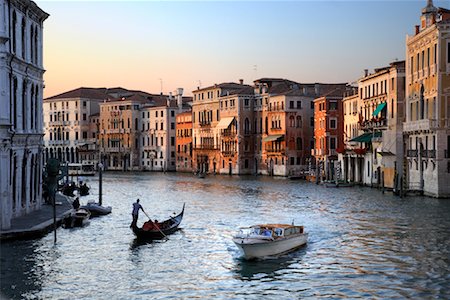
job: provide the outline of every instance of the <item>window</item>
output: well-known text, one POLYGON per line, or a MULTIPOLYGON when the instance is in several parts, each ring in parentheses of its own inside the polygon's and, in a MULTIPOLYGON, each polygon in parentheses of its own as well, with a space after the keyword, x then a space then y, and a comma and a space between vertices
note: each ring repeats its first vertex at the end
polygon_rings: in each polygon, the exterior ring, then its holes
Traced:
POLYGON ((160 146, 163 146, 164 145, 164 141, 162 136, 160 139, 161 144, 160 142, 160 146))
POLYGON ((163 117, 163 111, 161 111, 161 117, 163 117))
POLYGON ((296 141, 296 146, 297 150, 303 150, 303 142, 301 137, 298 137, 296 141))
POLYGON ((336 119, 330 119, 330 129, 336 129, 336 119))
POLYGON ((447 45, 447 63, 450 63, 450 42, 448 42, 447 45))
POLYGON ((175 124, 173 121, 171 124, 171 128, 172 130, 175 129, 175 124))
POLYGON ((174 117, 175 116, 175 112, 173 111, 171 111, 171 117, 174 117))
POLYGON ((313 127, 314 127, 314 117, 311 117, 310 120, 310 126, 313 127))
POLYGON ((333 101, 331 102, 329 102, 329 110, 337 110, 338 104, 337 106, 337 102, 333 101))
POLYGON ((336 150, 336 138, 334 137, 330 137, 330 149, 334 150, 335 148, 336 150))
POLYGON ((314 109, 314 103, 312 100, 310 103, 310 109, 314 109))
POLYGON ((87 139, 88 137, 88 132, 84 131, 82 133, 83 139, 87 139))
POLYGON ((294 107, 294 101, 290 101, 289 106, 290 109, 293 109, 294 107))
POLYGON ((83 101, 83 107, 86 107, 87 106, 87 102, 85 101, 83 101))
POLYGON ((87 115, 85 114, 83 114, 83 121, 86 121, 87 119, 87 115))

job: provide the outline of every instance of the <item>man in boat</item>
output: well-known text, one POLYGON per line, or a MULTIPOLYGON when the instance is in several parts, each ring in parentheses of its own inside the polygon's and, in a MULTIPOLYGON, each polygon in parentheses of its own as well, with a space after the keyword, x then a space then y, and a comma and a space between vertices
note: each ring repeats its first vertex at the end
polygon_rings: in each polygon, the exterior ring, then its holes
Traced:
POLYGON ((132 214, 133 220, 130 226, 131 228, 136 227, 137 227, 137 223, 139 210, 141 210, 145 213, 144 209, 143 208, 139 202, 140 202, 140 199, 137 199, 135 203, 133 203, 133 207, 132 214))
POLYGON ((79 198, 77 196, 76 198, 73 202, 72 204, 75 210, 78 210, 80 206, 79 198))

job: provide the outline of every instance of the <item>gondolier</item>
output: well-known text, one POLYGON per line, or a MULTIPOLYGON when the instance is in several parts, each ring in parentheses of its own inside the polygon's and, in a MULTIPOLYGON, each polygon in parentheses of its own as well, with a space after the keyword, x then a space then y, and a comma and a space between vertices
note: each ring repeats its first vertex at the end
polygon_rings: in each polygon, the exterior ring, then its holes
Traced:
POLYGON ((133 205, 132 216, 133 220, 130 226, 131 228, 136 227, 137 227, 137 223, 138 217, 139 209, 143 211, 145 214, 145 212, 142 206, 139 202, 140 202, 140 199, 137 199, 135 203, 133 203, 133 205))

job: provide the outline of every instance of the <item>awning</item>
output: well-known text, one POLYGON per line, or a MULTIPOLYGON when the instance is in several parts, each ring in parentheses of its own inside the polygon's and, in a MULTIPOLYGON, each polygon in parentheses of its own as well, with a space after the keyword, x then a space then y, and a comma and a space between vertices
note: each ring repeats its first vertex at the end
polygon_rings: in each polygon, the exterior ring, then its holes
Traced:
POLYGON ((382 135, 382 133, 380 132, 376 132, 374 133, 365 133, 361 135, 350 140, 349 142, 355 142, 370 143, 372 139, 372 138, 381 137, 382 135))
POLYGON ((224 129, 228 128, 231 123, 234 119, 234 117, 224 117, 226 118, 222 118, 219 122, 216 127, 218 129, 224 129))
POLYGON ((280 140, 284 139, 284 135, 283 134, 280 134, 276 135, 270 135, 266 137, 263 138, 263 142, 267 142, 280 140))
POLYGON ((377 116, 382 110, 386 105, 386 102, 382 102, 384 103, 379 104, 373 113, 372 116, 377 116))

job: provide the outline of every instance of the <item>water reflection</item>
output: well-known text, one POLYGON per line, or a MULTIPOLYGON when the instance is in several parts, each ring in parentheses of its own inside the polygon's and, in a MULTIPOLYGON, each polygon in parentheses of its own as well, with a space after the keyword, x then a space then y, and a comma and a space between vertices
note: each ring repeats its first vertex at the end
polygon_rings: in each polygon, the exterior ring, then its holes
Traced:
MULTIPOLYGON (((69 299, 86 297, 91 299, 174 298, 231 298, 260 299, 262 295, 279 299, 304 298, 450 298, 450 201, 422 198, 401 199, 369 188, 329 189, 309 183, 262 177, 209 176, 201 181, 189 174, 106 174, 104 176, 103 203, 113 207, 113 214, 91 220, 90 226, 77 230, 58 230, 58 243, 54 247, 52 234, 35 242, 2 243, 0 252, 1 272, 1 294, 7 298, 69 299), (304 225, 309 234, 307 246, 282 257, 260 261, 244 261, 231 239, 239 227, 268 222, 292 223, 304 225), (179 211, 186 201, 186 209, 180 230, 169 236, 169 240, 144 243, 137 241, 129 226, 131 221, 131 204, 138 198, 152 219, 162 220, 179 211)), ((92 179, 92 194, 81 201, 95 200, 98 184, 92 179)), ((137 223, 141 225, 147 219, 142 215, 137 223)))

